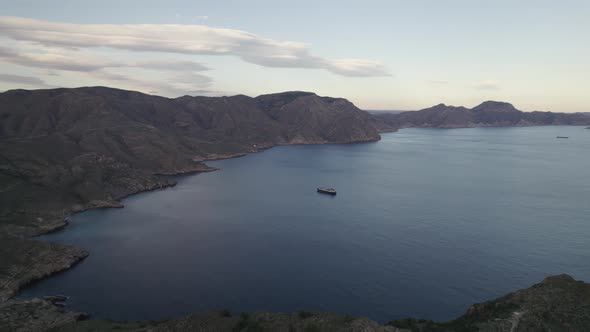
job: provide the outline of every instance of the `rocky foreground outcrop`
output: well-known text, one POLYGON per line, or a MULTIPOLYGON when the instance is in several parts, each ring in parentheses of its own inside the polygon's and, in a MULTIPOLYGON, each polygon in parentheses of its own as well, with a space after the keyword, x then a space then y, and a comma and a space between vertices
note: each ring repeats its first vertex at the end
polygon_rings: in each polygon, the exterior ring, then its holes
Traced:
POLYGON ((73 324, 87 318, 87 314, 67 311, 58 306, 50 300, 40 299, 33 299, 31 300, 11 300, 0 304, 0 332, 22 332, 47 331, 55 328, 59 331, 64 325, 73 324))
POLYGON ((472 305, 464 315, 450 322, 438 323, 430 321, 411 319, 397 320, 388 324, 419 332, 449 332, 454 331, 509 332, 574 331, 590 331, 590 284, 575 280, 569 275, 559 275, 545 278, 542 282, 527 289, 517 291, 492 301, 472 305))
POLYGON ((19 238, 10 236, 0 235, 0 303, 4 302, 16 294, 20 288, 32 282, 49 276, 57 272, 67 269, 88 255, 86 251, 69 246, 26 239, 19 238))
POLYGON ((547 278, 540 283, 526 289, 517 291, 492 301, 472 305, 463 316, 448 322, 436 322, 414 319, 404 319, 392 321, 384 325, 365 318, 346 315, 317 312, 277 313, 267 312, 245 313, 234 315, 225 310, 197 313, 180 318, 157 322, 118 322, 87 319, 84 314, 68 312, 55 306, 48 300, 37 299, 26 301, 12 300, 0 307, 0 331, 112 331, 217 331, 221 332, 250 331, 288 332, 297 331, 305 332, 316 331, 401 332, 458 332, 469 331, 492 332, 530 332, 553 331, 586 332, 590 330, 590 284, 575 280, 566 274, 547 278))

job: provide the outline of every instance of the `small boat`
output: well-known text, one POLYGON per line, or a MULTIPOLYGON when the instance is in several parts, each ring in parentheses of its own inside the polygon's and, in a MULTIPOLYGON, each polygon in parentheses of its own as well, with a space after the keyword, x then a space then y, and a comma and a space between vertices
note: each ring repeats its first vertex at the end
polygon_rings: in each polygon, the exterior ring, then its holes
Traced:
POLYGON ((334 195, 337 193, 335 189, 331 188, 317 188, 317 192, 320 193, 334 195))
POLYGON ((558 136, 555 138, 562 139, 567 139, 570 137, 564 136, 558 136))

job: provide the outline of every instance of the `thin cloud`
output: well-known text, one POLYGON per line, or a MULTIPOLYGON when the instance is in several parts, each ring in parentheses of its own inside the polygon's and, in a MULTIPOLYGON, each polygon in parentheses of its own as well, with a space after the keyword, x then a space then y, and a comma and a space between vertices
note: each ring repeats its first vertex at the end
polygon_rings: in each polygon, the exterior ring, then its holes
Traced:
POLYGON ((163 60, 156 60, 133 62, 115 61, 85 53, 79 52, 68 52, 64 54, 54 53, 19 53, 15 50, 0 46, 0 60, 24 66, 49 69, 72 71, 89 72, 109 68, 120 68, 124 67, 149 69, 153 70, 176 71, 180 71, 184 72, 188 71, 199 72, 209 70, 209 68, 199 63, 191 61, 163 60))
MULTIPOLYGON (((329 59, 311 55, 309 45, 303 43, 268 39, 243 31, 233 29, 215 28, 203 25, 154 24, 80 24, 60 23, 17 17, 0 17, 0 35, 20 41, 35 42, 50 47, 62 47, 78 49, 105 47, 132 51, 161 52, 197 55, 234 55, 247 62, 267 67, 324 69, 336 74, 346 76, 390 76, 389 70, 380 62, 364 59, 329 59)), ((70 65, 81 69, 85 64, 70 65)), ((100 64, 91 63, 87 66, 96 66, 100 64)))
POLYGON ((4 47, 0 47, 0 60, 23 66, 47 69, 88 72, 110 67, 116 67, 121 66, 114 62, 109 62, 94 57, 74 56, 76 57, 61 54, 51 53, 42 53, 20 54, 13 50, 8 49, 4 47))
POLYGON ((88 73, 96 79, 116 82, 117 86, 123 86, 130 89, 157 94, 169 96, 177 96, 191 94, 195 91, 209 91, 205 89, 198 89, 209 87, 212 81, 211 78, 197 73, 193 73, 189 72, 173 77, 156 81, 143 79, 137 79, 103 70, 88 73))
MULTIPOLYGON (((153 69, 171 71, 190 71, 197 72, 206 71, 211 69, 199 63, 191 61, 163 60, 152 60, 150 61, 144 61, 138 62, 134 64, 126 64, 130 67, 135 67, 147 69, 153 69)), ((126 65, 122 65, 123 68, 126 65)))
POLYGON ((8 74, 0 74, 0 81, 9 83, 13 83, 33 86, 48 87, 48 85, 42 80, 36 77, 25 76, 8 74))
POLYGON ((367 60, 355 59, 342 59, 338 60, 326 61, 326 67, 334 73, 339 74, 345 76, 356 76, 360 77, 381 76, 390 76, 390 74, 386 74, 388 71, 386 67, 382 64, 380 62, 367 60))
MULTIPOLYGON (((35 53, 19 54, 14 50, 4 47, 0 47, 0 60, 28 67, 40 68, 47 72, 47 76, 56 74, 53 70, 85 73, 94 79, 105 81, 111 84, 142 91, 158 91, 162 94, 170 96, 184 95, 200 89, 209 87, 213 82, 212 78, 199 73, 210 69, 202 64, 190 61, 162 60, 156 60, 133 62, 115 61, 82 52, 68 52, 63 54, 47 53, 35 53), (112 72, 108 70, 119 68, 138 68, 144 70, 152 70, 161 74, 162 78, 157 81, 127 75, 120 72, 112 72)), ((18 85, 30 85, 40 87, 49 87, 45 82, 38 78, 12 75, 3 75, 0 80, 18 85)))

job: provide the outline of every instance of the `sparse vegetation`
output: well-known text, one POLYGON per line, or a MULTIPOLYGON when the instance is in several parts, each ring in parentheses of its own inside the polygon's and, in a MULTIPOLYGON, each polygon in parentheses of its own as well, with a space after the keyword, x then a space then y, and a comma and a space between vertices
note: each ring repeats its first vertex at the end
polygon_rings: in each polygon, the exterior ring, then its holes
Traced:
POLYGON ((306 319, 314 316, 314 313, 307 311, 299 311, 298 314, 299 318, 304 319, 306 319))
POLYGON ((323 331, 318 326, 314 324, 311 324, 306 326, 305 325, 304 332, 319 332, 323 331))

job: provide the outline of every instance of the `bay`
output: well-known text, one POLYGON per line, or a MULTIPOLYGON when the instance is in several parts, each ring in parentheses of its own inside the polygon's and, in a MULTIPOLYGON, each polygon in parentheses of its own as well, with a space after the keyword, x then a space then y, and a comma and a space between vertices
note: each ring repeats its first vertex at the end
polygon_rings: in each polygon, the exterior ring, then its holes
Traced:
POLYGON ((380 142, 359 144, 281 146, 240 158, 210 162, 219 171, 180 178, 177 187, 135 195, 124 200, 125 209, 92 210, 73 216, 66 230, 40 237, 44 240, 74 245, 89 250, 90 256, 72 269, 37 283, 21 292, 20 298, 63 293, 71 297, 67 309, 89 312, 93 317, 123 320, 158 319, 174 317, 196 311, 226 308, 234 312, 318 310, 366 316, 382 322, 407 316, 446 321, 464 313, 470 304, 491 299, 520 288, 528 287, 549 275, 567 273, 578 279, 590 281, 590 132, 582 127, 549 127, 442 129, 407 129, 383 135, 380 142), (339 193, 334 197, 315 193, 318 186, 334 187, 339 193))

